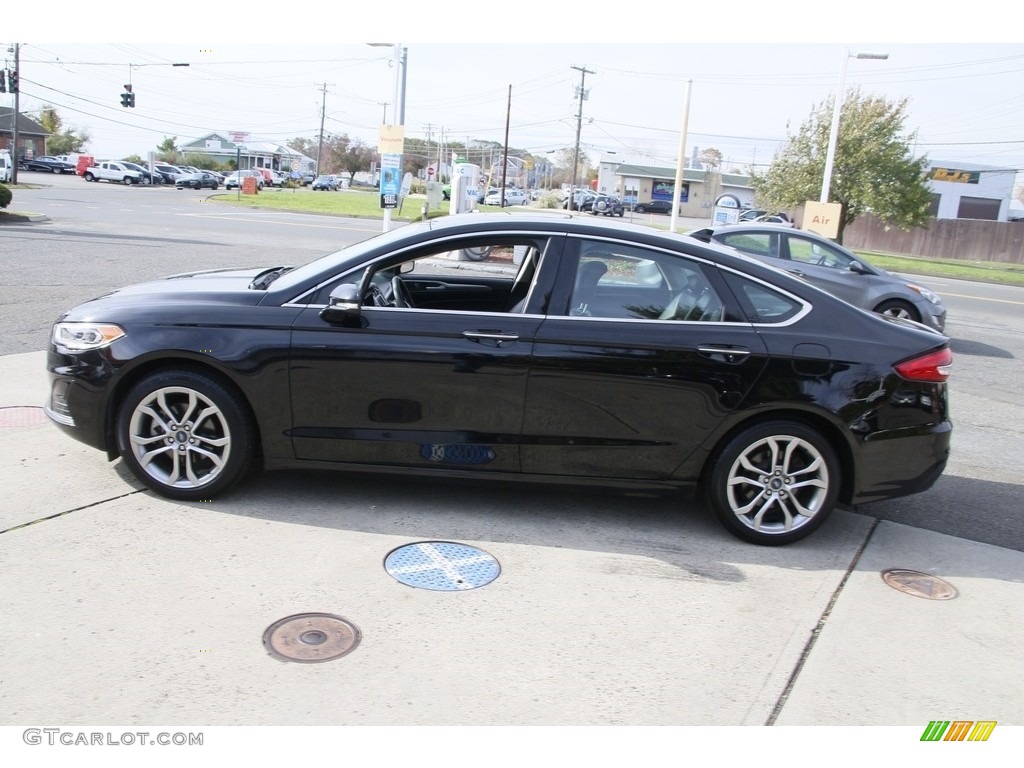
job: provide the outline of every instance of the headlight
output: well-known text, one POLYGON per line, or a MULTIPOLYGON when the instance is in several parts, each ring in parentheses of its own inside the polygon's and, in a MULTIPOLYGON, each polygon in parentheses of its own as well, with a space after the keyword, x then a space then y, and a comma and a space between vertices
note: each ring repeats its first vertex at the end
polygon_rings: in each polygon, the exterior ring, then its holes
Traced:
POLYGON ((942 304, 941 298, 936 294, 925 287, 910 283, 907 283, 907 287, 916 292, 932 304, 938 305, 942 304))
POLYGON ((54 324, 51 340, 56 346, 75 351, 79 351, 99 349, 112 343, 125 335, 125 331, 117 325, 79 322, 66 322, 54 324))

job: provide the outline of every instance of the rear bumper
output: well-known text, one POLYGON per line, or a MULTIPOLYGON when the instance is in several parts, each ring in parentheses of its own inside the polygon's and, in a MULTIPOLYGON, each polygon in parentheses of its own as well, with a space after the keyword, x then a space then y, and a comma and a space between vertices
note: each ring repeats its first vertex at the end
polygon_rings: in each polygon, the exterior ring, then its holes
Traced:
POLYGON ((931 488, 944 471, 950 452, 952 424, 949 420, 925 427, 906 428, 874 433, 862 443, 856 483, 851 503, 856 504, 895 498, 922 492, 931 488))

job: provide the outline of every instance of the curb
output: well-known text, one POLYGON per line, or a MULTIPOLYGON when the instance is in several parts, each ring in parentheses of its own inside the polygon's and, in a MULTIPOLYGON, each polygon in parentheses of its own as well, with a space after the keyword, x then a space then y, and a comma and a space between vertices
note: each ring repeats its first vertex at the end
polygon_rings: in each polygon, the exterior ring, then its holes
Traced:
POLYGON ((0 213, 0 226, 7 224, 16 224, 41 222, 50 220, 48 216, 44 214, 26 213, 0 213))

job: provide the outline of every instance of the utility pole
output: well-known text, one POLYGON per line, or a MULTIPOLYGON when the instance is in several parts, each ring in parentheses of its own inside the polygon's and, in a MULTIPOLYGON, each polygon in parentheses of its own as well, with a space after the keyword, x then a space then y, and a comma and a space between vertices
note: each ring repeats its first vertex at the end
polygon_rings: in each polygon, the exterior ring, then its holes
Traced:
POLYGON ((577 179, 580 148, 581 129, 582 123, 583 102, 586 97, 585 84, 585 78, 586 74, 596 74, 596 72, 590 71, 583 67, 572 66, 571 68, 580 71, 581 75, 581 81, 578 91, 578 98, 577 125, 572 176, 572 180, 569 192, 569 198, 568 210, 573 210, 575 206, 575 200, 574 196, 577 179))
POLYGON ((511 103, 512 85, 510 84, 508 90, 508 99, 506 115, 506 119, 503 154, 502 161, 501 187, 500 206, 505 207, 505 193, 507 180, 508 158, 508 150, 510 117, 511 103))
POLYGON ((322 95, 321 116, 318 149, 316 163, 316 176, 321 175, 321 161, 324 136, 325 107, 326 99, 326 89, 328 84, 324 81, 322 88, 322 95))

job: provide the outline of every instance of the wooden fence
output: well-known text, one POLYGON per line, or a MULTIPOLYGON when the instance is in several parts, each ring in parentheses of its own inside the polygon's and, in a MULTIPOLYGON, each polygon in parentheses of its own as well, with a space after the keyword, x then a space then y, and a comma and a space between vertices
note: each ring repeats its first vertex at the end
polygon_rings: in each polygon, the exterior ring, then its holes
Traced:
POLYGON ((929 258, 1024 264, 1024 222, 1002 222, 967 219, 932 219, 927 227, 906 231, 886 225, 872 215, 859 218, 845 229, 843 245, 850 249, 929 258))

